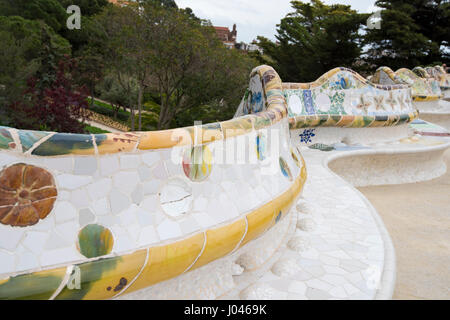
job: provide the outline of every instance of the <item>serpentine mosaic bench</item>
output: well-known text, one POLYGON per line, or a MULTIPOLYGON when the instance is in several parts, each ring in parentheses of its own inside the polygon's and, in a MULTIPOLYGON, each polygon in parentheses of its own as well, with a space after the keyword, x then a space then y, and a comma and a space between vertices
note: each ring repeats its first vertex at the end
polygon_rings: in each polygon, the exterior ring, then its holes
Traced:
MULTIPOLYGON (((403 138, 409 135, 407 124, 419 116, 412 104, 410 87, 401 84, 381 85, 373 84, 352 70, 344 68, 335 68, 312 83, 283 83, 283 91, 288 107, 291 135, 297 145, 305 144, 310 145, 320 143, 326 144, 342 142, 352 143, 385 141, 397 138, 403 138)), ((236 116, 254 113, 264 109, 265 101, 260 82, 257 78, 253 78, 237 112, 236 116)))
POLYGON ((425 68, 426 71, 429 76, 433 78, 437 81, 439 82, 440 88, 443 94, 445 99, 449 99, 450 97, 450 75, 446 73, 446 72, 442 66, 435 66, 433 67, 429 67, 425 68))
POLYGON ((430 77, 429 73, 424 74, 423 69, 421 68, 415 68, 415 72, 405 68, 400 69, 395 72, 387 67, 380 67, 371 79, 373 82, 386 85, 397 84, 405 84, 411 86, 414 107, 420 112, 420 118, 427 121, 437 124, 445 128, 450 129, 450 102, 443 100, 444 96, 441 88, 442 84, 433 77, 430 77))
POLYGON ((286 231, 290 209, 300 195, 306 179, 306 168, 301 154, 290 144, 288 119, 279 77, 271 67, 263 66, 254 70, 253 77, 258 77, 264 90, 267 108, 258 113, 223 122, 172 130, 152 132, 87 135, 29 131, 0 126, 0 299, 109 299, 151 286, 157 286, 156 293, 146 298, 190 298, 197 294, 197 298, 217 298, 233 288, 233 276, 249 269, 256 269, 276 251, 286 231), (176 289, 167 284, 175 277, 177 282, 176 289), (234 263, 239 258, 239 267, 234 263))
POLYGON ((407 124, 417 117, 417 113, 412 106, 411 101, 410 89, 403 85, 377 85, 368 81, 352 70, 344 68, 337 68, 328 72, 313 83, 283 83, 283 91, 288 107, 291 135, 299 138, 294 140, 296 144, 336 143, 344 141, 350 143, 390 140, 394 137, 404 137, 408 135, 407 124))
POLYGON ((319 143, 325 144, 343 142, 349 143, 372 142, 391 140, 396 137, 404 137, 408 135, 407 124, 418 116, 412 105, 410 90, 406 85, 377 85, 370 82, 352 70, 344 68, 335 68, 324 75, 314 82, 305 84, 299 83, 283 83, 284 94, 287 100, 290 122, 291 134, 296 143, 309 145, 319 143))
MULTIPOLYGON (((413 121, 414 132, 430 136, 428 140, 409 136, 400 144, 343 152, 342 145, 325 153, 309 147, 307 142, 296 148, 297 136, 290 134, 285 89, 276 72, 269 66, 260 66, 251 73, 249 87, 234 119, 224 122, 164 131, 114 134, 81 135, 31 131, 0 127, 0 299, 274 299, 391 299, 395 281, 395 253, 388 234, 374 208, 347 182, 330 171, 328 165, 354 185, 379 182, 386 177, 401 180, 401 169, 410 178, 424 179, 445 169, 438 157, 450 144, 441 141, 447 132, 431 124, 413 121), (397 161, 400 153, 409 153, 408 161, 397 161), (306 161, 312 178, 306 181, 306 161), (377 160, 367 164, 361 155, 377 160), (420 164, 428 176, 418 175, 420 164), (379 153, 385 157, 379 162, 374 155, 379 153), (396 166, 386 165, 393 158, 396 166), (376 180, 361 181, 365 177, 376 180)), ((404 126, 418 115, 410 111, 409 89, 402 85, 375 86, 367 82, 371 89, 354 82, 356 89, 396 96, 394 106, 384 115, 377 113, 376 105, 364 106, 366 113, 359 113, 344 104, 334 104, 342 113, 326 115, 327 121, 342 125, 341 130, 390 129, 404 126)), ((352 79, 338 76, 330 83, 321 82, 336 98, 352 91, 352 79)), ((307 119, 311 129, 328 129, 315 121, 307 119)), ((349 70, 339 68, 340 75, 361 78, 349 70)), ((365 101, 361 91, 356 91, 359 99, 365 101)), ((301 89, 307 91, 316 88, 312 85, 301 89)), ((313 104, 321 116, 322 109, 313 104)))
MULTIPOLYGON (((348 152, 348 156, 355 153, 350 167, 346 161, 333 162, 333 170, 352 181, 359 181, 354 185, 372 185, 415 182, 434 178, 442 175, 445 168, 443 153, 448 147, 448 132, 442 128, 426 134, 437 138, 419 136, 412 122, 418 118, 418 113, 415 109, 411 86, 405 83, 375 84, 351 70, 344 68, 335 68, 312 83, 283 83, 283 92, 288 106, 291 140, 298 146, 328 152, 348 152), (423 161, 415 161, 421 156, 423 161), (420 171, 420 175, 411 174, 420 171), (347 174, 349 168, 352 175, 347 174), (399 153, 394 155, 397 148, 399 153)), ((265 106, 265 97, 259 77, 253 77, 246 94, 241 103, 236 115, 249 114, 263 110, 265 106)))

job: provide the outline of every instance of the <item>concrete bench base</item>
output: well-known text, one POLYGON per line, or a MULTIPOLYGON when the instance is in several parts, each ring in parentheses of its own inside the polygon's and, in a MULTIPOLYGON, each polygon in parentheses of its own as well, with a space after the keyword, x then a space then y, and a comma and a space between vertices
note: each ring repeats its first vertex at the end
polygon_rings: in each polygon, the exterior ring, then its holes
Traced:
POLYGON ((374 152, 363 150, 336 154, 331 157, 329 165, 332 170, 347 180, 354 186, 358 187, 376 185, 396 184, 411 183, 430 180, 434 179, 446 173, 446 166, 443 158, 443 154, 450 146, 450 144, 445 144, 433 147, 411 148, 408 150, 398 150, 398 145, 387 146, 384 150, 380 149, 374 152))

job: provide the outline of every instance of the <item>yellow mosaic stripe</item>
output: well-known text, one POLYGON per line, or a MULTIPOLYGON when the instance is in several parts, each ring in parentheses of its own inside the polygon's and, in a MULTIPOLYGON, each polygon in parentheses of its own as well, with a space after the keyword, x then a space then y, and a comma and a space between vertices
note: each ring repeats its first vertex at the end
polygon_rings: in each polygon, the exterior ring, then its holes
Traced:
POLYGON ((245 218, 239 220, 236 222, 226 226, 211 230, 206 232, 206 244, 203 252, 200 257, 195 263, 192 268, 192 270, 198 268, 224 256, 232 252, 240 242, 244 236, 246 229, 245 218))
POLYGON ((149 249, 149 256, 148 261, 141 274, 136 280, 124 293, 127 293, 144 288, 175 277, 185 272, 195 261, 201 252, 204 246, 205 238, 204 234, 200 233, 187 239, 166 245, 157 247, 153 247, 149 249))
POLYGON ((70 289, 66 286, 56 297, 55 300, 79 300, 77 299, 89 300, 110 299, 119 293, 136 277, 143 266, 147 256, 147 250, 139 250, 131 254, 107 259, 102 259, 81 264, 76 266, 80 269, 81 282, 79 289, 70 289))
POLYGON ((423 102, 426 101, 436 101, 441 99, 441 96, 437 96, 435 95, 433 96, 413 96, 413 101, 423 102))

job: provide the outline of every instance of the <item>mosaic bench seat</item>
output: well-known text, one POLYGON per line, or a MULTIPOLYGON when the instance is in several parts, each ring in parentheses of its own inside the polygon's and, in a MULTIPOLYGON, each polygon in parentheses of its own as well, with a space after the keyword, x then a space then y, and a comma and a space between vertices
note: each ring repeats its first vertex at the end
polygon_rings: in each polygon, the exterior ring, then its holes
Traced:
POLYGON ((415 72, 405 68, 400 69, 395 72, 387 67, 380 67, 376 72, 372 78, 372 81, 376 83, 388 85, 397 84, 405 84, 411 86, 414 107, 420 112, 420 118, 427 121, 437 124, 445 128, 450 129, 450 102, 443 100, 444 96, 443 92, 441 88, 441 83, 434 77, 429 75, 429 70, 425 74, 423 68, 415 68, 415 72))
POLYGON ((287 101, 290 121, 291 135, 299 137, 295 143, 300 144, 329 143, 345 141, 351 143, 381 141, 407 135, 407 124, 418 116, 412 105, 410 90, 406 85, 377 85, 370 82, 352 70, 344 68, 335 68, 312 83, 283 83, 284 94, 287 101))
POLYGON ((267 94, 267 108, 261 112, 223 122, 165 131, 87 135, 29 131, 0 126, 0 299, 110 299, 151 286, 156 287, 155 294, 148 297, 170 299, 185 298, 214 299, 234 288, 233 275, 244 270, 257 268, 276 251, 289 224, 290 209, 300 195, 306 179, 306 168, 301 154, 290 144, 287 112, 281 89, 281 80, 272 68, 264 66, 254 69, 253 76, 258 75, 267 94), (176 289, 169 285, 171 279, 177 279, 176 289), (237 258, 241 263, 236 267, 237 258))

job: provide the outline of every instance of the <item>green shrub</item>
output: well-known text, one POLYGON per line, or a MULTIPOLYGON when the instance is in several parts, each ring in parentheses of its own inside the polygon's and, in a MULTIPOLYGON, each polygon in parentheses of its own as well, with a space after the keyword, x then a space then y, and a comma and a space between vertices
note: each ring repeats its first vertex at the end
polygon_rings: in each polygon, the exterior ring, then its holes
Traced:
MULTIPOLYGON (((94 104, 90 107, 91 110, 95 112, 99 113, 112 118, 114 119, 114 113, 113 108, 109 105, 105 103, 95 100, 94 104)), ((128 123, 130 115, 131 114, 120 109, 117 113, 117 119, 121 122, 123 122, 128 123)))

